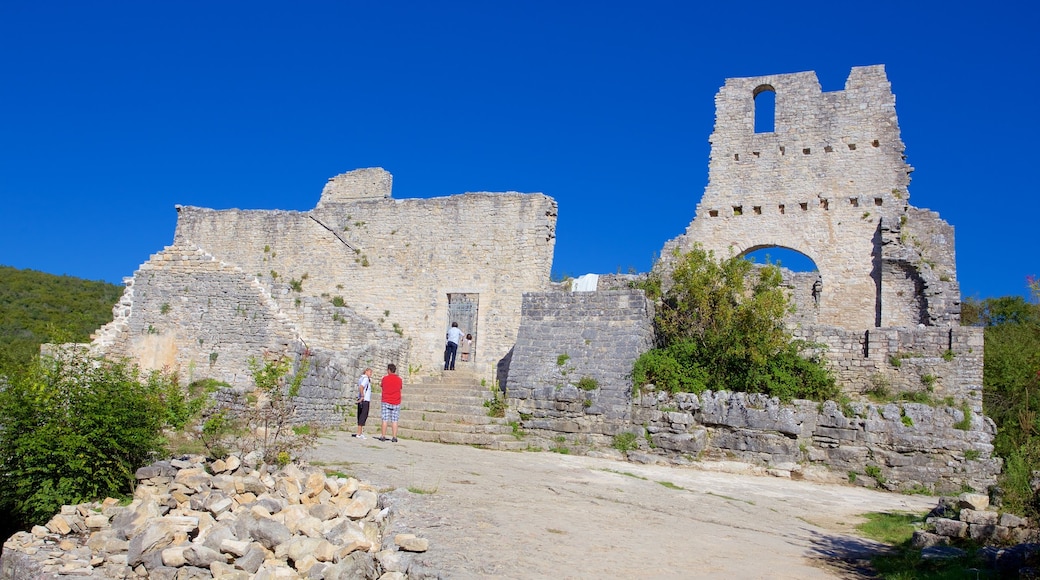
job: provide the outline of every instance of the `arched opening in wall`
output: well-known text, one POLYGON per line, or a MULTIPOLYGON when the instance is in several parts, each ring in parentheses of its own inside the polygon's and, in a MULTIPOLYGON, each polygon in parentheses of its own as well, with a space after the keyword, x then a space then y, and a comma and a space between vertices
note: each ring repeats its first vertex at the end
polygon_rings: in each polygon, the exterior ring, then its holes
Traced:
POLYGON ((770 264, 780 266, 783 277, 783 285, 789 292, 788 296, 795 307, 794 321, 800 323, 816 323, 821 298, 824 291, 824 282, 817 266, 810 257, 798 251, 780 246, 755 246, 741 256, 759 265, 770 264))
POLYGON ((754 108, 754 133, 769 133, 775 131, 775 89, 769 85, 761 85, 755 89, 753 94, 754 108))

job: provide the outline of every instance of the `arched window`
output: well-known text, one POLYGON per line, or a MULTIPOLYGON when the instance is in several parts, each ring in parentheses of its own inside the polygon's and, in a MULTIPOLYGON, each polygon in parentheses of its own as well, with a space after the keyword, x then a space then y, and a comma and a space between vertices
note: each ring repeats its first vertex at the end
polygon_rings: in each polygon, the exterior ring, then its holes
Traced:
POLYGON ((769 85, 761 85, 755 89, 753 94, 754 104, 754 133, 770 133, 775 131, 775 89, 769 85))

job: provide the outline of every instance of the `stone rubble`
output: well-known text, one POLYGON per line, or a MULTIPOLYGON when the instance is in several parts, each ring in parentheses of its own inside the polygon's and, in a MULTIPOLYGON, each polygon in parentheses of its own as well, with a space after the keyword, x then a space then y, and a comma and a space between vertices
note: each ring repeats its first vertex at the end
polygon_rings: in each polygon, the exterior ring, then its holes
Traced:
POLYGON ((355 478, 328 476, 319 468, 290 464, 281 469, 256 463, 251 456, 207 462, 203 457, 164 460, 137 470, 137 488, 128 506, 115 499, 65 506, 45 525, 14 534, 5 543, 0 565, 0 578, 27 579, 59 577, 180 580, 201 578, 337 580, 343 578, 392 579, 437 577, 419 563, 413 564, 413 556, 430 548, 427 540, 406 532, 391 533, 389 522, 394 512, 393 499, 355 478))

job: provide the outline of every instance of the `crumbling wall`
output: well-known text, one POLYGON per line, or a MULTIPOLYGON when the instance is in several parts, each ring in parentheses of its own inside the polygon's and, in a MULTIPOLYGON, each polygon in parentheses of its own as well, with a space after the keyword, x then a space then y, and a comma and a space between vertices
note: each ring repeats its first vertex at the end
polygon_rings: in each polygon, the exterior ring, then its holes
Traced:
POLYGON ((898 393, 925 394, 939 401, 950 399, 956 405, 966 402, 978 413, 982 413, 983 329, 974 327, 878 328, 857 332, 835 327, 814 326, 796 329, 795 338, 823 345, 820 353, 835 376, 838 384, 844 393, 861 395, 869 391, 886 392, 893 395, 898 393))
POLYGON ((674 251, 686 251, 698 243, 721 259, 777 246, 794 250, 808 256, 819 270, 820 280, 801 293, 812 293, 818 323, 852 329, 885 326, 954 323, 956 280, 951 228, 936 215, 909 207, 909 174, 914 170, 906 162, 895 110, 895 100, 883 66, 853 67, 843 91, 823 93, 814 72, 728 79, 716 96, 716 125, 710 140, 709 182, 687 232, 664 246, 661 267, 666 267, 674 251), (756 126, 755 109, 758 96, 768 92, 775 94, 775 124, 770 132, 756 126), (917 233, 899 236, 900 227, 917 233))
POLYGON ((522 322, 505 382, 505 390, 512 408, 528 418, 523 421, 524 429, 576 433, 612 435, 628 423, 631 413, 631 371, 635 358, 653 346, 652 305, 638 289, 592 292, 552 292, 524 294, 522 322), (579 385, 591 386, 588 380, 595 381, 595 387, 584 391, 579 385))
MULTIPOLYGON (((308 360, 298 399, 295 421, 337 425, 342 419, 344 406, 352 401, 355 381, 366 366, 382 369, 388 361, 407 368, 409 342, 342 308, 311 298, 300 300, 295 323, 269 294, 266 286, 237 269, 222 264, 201 250, 182 246, 172 246, 155 255, 135 273, 115 310, 117 318, 96 333, 95 352, 115 359, 126 358, 135 361, 147 370, 175 370, 185 383, 209 377, 230 384, 230 391, 216 395, 223 401, 234 401, 234 391, 242 393, 253 388, 249 359, 288 357, 295 361, 308 360)), ((280 288, 286 295, 290 292, 287 286, 280 288)))
MULTIPOLYGON (((309 212, 218 210, 179 206, 176 242, 199 247, 219 259, 257 277, 275 292, 276 285, 289 283, 300 288, 295 297, 316 297, 331 302, 338 297, 359 316, 412 341, 410 363, 428 373, 443 365, 444 334, 449 326, 448 294, 478 295, 477 329, 462 329, 475 334, 474 368, 490 377, 516 340, 522 292, 548 289, 555 237, 556 202, 541 194, 497 193, 470 193, 440 198, 400 200, 389 199, 389 174, 380 170, 362 170, 332 179, 316 209, 309 212), (356 180, 362 189, 353 197, 348 190, 356 180)), ((297 309, 284 307, 286 315, 298 322, 297 309)))

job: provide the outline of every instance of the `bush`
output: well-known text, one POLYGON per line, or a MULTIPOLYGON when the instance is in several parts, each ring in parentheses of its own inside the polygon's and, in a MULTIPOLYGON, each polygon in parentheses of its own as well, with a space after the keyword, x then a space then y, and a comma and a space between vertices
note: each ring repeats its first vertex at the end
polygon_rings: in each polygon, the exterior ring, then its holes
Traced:
POLYGON ((143 376, 135 366, 90 358, 81 352, 65 351, 52 358, 38 357, 35 362, 6 377, 6 384, 0 394, 0 497, 3 507, 26 525, 44 523, 63 505, 131 493, 136 469, 154 459, 153 454, 164 450, 162 429, 183 414, 169 410, 186 406, 173 375, 159 373, 143 376))
MULTIPOLYGON (((767 266, 754 270, 751 261, 735 257, 717 262, 712 254, 696 246, 691 252, 676 256, 670 287, 662 293, 656 310, 655 325, 662 347, 643 353, 634 364, 632 376, 636 389, 648 384, 670 392, 730 391, 763 393, 788 401, 794 398, 822 400, 836 397, 839 391, 831 374, 816 356, 804 357, 803 351, 817 346, 793 340, 784 328, 784 316, 791 308, 780 284, 782 280, 778 267, 767 266)), ((655 280, 648 285, 655 288, 662 285, 655 280)))
POLYGON ((625 432, 617 434, 613 438, 612 447, 622 452, 626 452, 637 448, 637 435, 630 432, 625 432))
POLYGON ((291 358, 279 356, 261 361, 255 358, 248 360, 255 388, 252 392, 235 394, 232 403, 212 409, 201 426, 201 438, 212 456, 219 457, 235 451, 246 453, 257 451, 266 463, 282 465, 298 458, 302 451, 313 444, 320 432, 315 424, 303 429, 295 421, 296 402, 302 382, 309 368, 309 362, 305 356, 296 365, 291 358))

